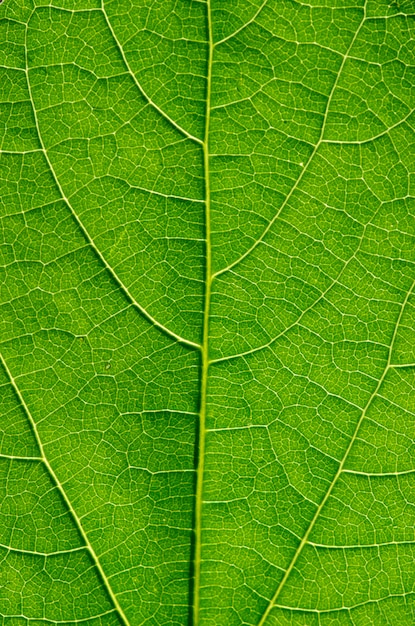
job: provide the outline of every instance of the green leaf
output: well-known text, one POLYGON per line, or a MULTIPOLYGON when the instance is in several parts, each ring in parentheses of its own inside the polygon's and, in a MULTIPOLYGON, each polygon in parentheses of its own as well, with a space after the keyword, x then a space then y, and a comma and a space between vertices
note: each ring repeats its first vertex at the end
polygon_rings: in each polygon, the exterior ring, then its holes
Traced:
POLYGON ((415 2, 401 0, 75 0, 4 0, 0 9, 0 214, 1 259, 0 602, 1 626, 63 624, 93 626, 414 626, 415 608, 415 2))

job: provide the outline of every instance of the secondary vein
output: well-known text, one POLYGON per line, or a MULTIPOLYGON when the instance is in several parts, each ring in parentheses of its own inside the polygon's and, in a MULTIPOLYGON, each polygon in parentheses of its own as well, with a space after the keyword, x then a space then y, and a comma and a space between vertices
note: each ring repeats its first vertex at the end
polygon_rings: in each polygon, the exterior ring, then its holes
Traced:
MULTIPOLYGON (((104 585, 113 606, 119 615, 120 621, 124 626, 129 626, 129 622, 114 592, 97 555, 92 545, 72 504, 46 456, 42 442, 34 419, 7 364, 4 359, 3 355, 0 354, 0 361, 3 365, 12 386, 27 416, 36 440, 42 460, 53 482, 59 491, 87 549, 88 549, 94 565, 104 585)), ((107 266, 106 262, 102 257, 90 238, 83 225, 77 217, 65 195, 53 168, 41 136, 37 115, 30 84, 27 54, 27 31, 28 27, 26 25, 25 38, 25 69, 28 92, 32 107, 35 124, 40 145, 53 177, 62 197, 71 211, 88 241, 92 244, 98 255, 107 266)))
POLYGON ((108 28, 112 35, 113 39, 116 44, 122 58, 125 66, 139 91, 148 103, 165 119, 184 136, 198 144, 202 144, 202 140, 188 132, 188 131, 181 126, 162 109, 152 100, 139 82, 129 63, 122 47, 115 33, 105 8, 105 0, 101 0, 101 10, 108 28))
POLYGON ((30 83, 28 66, 26 63, 26 74, 28 91, 32 107, 35 125, 41 149, 60 195, 66 205, 87 242, 91 247, 102 264, 119 287, 126 297, 129 302, 142 314, 144 318, 166 335, 175 340, 181 344, 193 349, 200 349, 200 345, 176 333, 153 317, 134 297, 130 291, 107 261, 87 229, 83 222, 77 214, 65 192, 54 169, 40 131, 37 111, 35 106, 30 83))
POLYGON ((327 123, 330 106, 341 75, 346 62, 349 57, 349 54, 366 19, 366 10, 364 5, 362 19, 344 55, 328 97, 319 137, 310 155, 301 170, 299 175, 274 216, 269 222, 258 239, 241 255, 227 266, 217 271, 213 276, 213 279, 231 270, 251 254, 265 238, 267 234, 271 229, 298 188, 305 175, 308 174, 310 166, 314 161, 315 157, 324 141, 325 130, 327 123))
POLYGON ((90 542, 88 537, 83 528, 82 524, 73 507, 63 487, 49 462, 44 451, 43 443, 40 437, 36 423, 8 366, 2 354, 0 354, 0 361, 27 417, 33 433, 41 455, 41 459, 64 502, 84 543, 84 546, 88 551, 110 598, 112 605, 119 615, 121 623, 125 626, 129 626, 129 622, 114 592, 102 567, 98 557, 90 542))
POLYGON ((276 603, 279 596, 286 582, 294 568, 304 548, 321 512, 330 496, 341 474, 343 473, 345 464, 359 432, 361 426, 374 399, 376 398, 379 391, 391 366, 391 360, 397 334, 405 308, 415 286, 415 280, 414 280, 407 293, 402 304, 393 331, 387 361, 384 369, 373 392, 367 402, 357 423, 349 443, 341 460, 337 471, 326 493, 317 509, 285 573, 273 597, 270 601, 258 625, 263 626, 276 603))

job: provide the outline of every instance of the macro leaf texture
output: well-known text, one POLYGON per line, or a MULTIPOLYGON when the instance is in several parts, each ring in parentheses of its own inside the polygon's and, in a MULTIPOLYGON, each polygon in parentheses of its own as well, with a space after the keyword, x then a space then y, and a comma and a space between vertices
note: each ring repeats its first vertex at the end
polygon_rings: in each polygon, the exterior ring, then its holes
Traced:
POLYGON ((414 626, 415 610, 415 2, 404 0, 57 0, 4 0, 0 7, 0 253, 1 257, 0 598, 1 626, 241 626, 414 626))

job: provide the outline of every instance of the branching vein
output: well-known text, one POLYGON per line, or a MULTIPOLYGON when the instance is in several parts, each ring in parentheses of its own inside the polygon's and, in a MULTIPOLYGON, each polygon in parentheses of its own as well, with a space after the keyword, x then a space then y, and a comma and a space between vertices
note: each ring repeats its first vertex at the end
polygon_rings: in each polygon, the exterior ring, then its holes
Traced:
POLYGON ((274 606, 276 606, 280 595, 304 548, 307 545, 309 537, 325 505, 330 497, 337 482, 344 469, 347 460, 367 413, 378 393, 391 366, 392 357, 397 334, 406 306, 415 286, 415 279, 406 295, 399 312, 392 334, 386 365, 378 382, 361 414, 345 452, 334 477, 325 495, 317 509, 281 581, 276 591, 258 624, 260 626, 264 625, 274 606))

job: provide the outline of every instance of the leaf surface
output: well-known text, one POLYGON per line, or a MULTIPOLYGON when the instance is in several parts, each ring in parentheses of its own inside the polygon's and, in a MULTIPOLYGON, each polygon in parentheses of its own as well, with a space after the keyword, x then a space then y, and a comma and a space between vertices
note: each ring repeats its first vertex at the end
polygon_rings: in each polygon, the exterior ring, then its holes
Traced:
POLYGON ((1 261, 0 612, 3 626, 58 624, 94 626, 310 626, 413 625, 415 621, 415 112, 415 4, 405 0, 312 0, 101 0, 5 0, 0 9, 0 213, 1 261))

